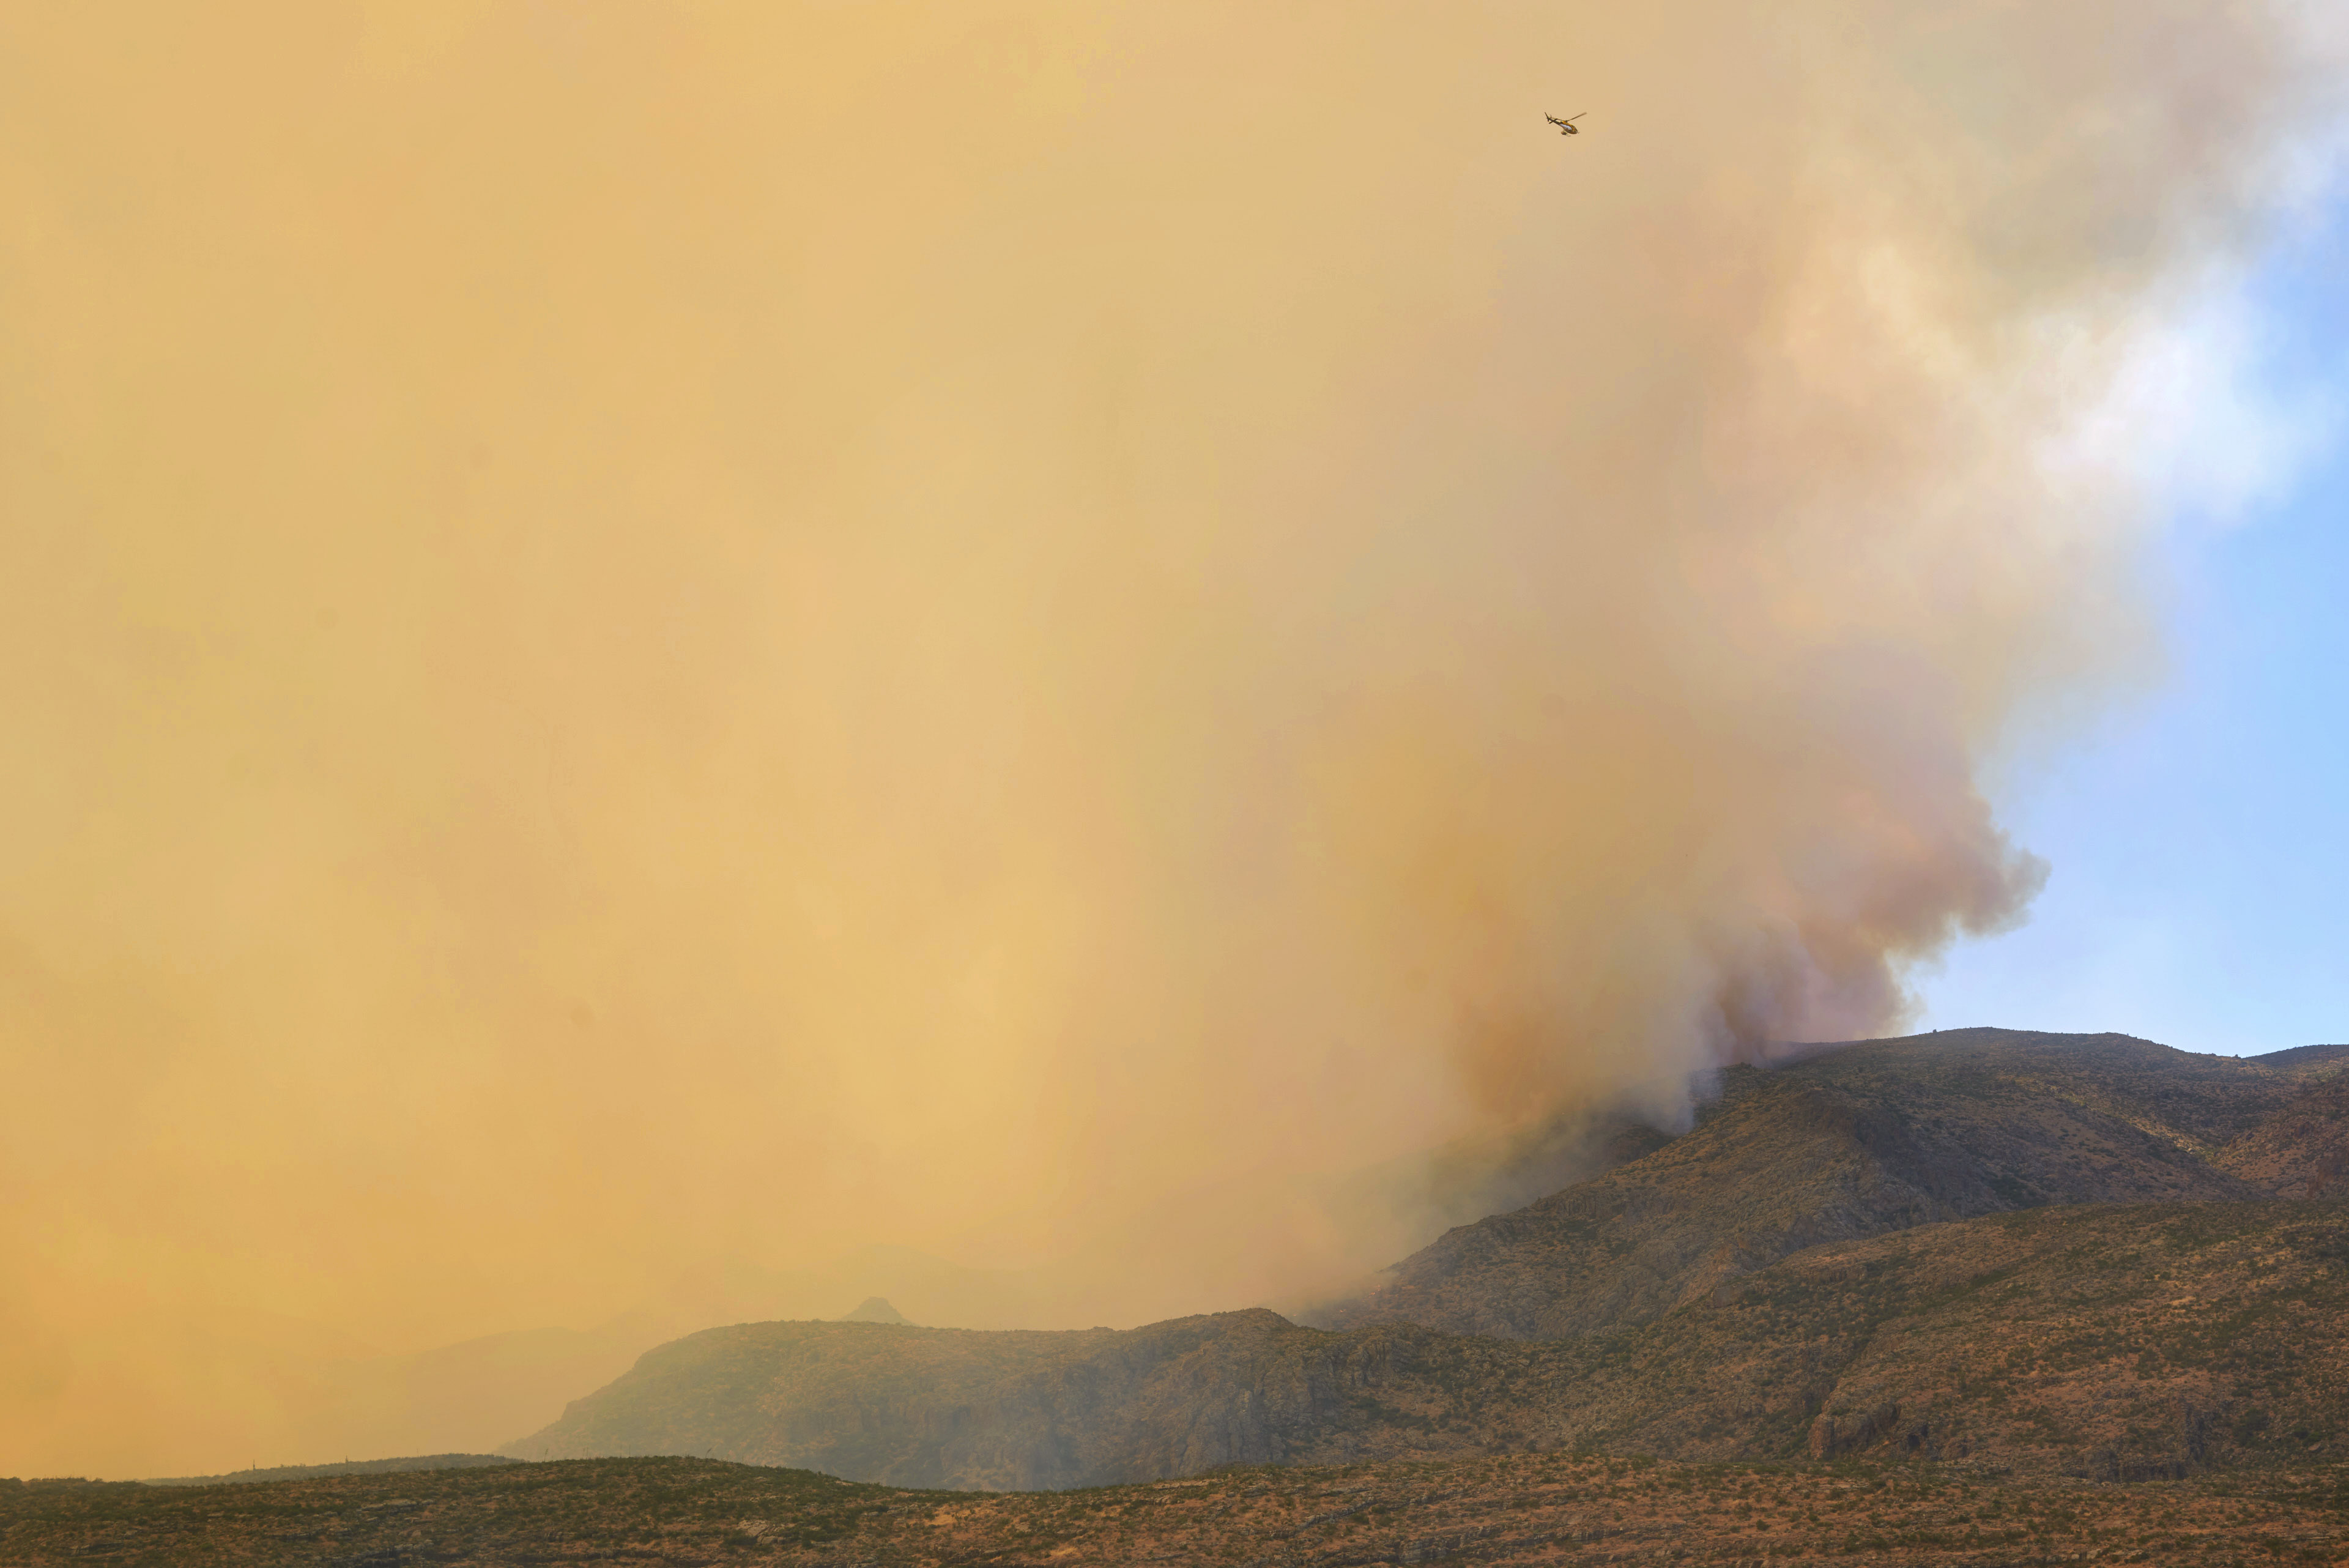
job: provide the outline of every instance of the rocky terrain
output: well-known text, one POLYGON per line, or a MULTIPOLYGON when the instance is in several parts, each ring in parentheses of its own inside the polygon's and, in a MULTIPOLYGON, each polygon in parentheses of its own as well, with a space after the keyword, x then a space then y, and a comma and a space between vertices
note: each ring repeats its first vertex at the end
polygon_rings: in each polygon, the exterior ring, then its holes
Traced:
POLYGON ((948 1564, 1244 1564, 1350 1568, 1376 1564, 1732 1564, 2012 1565, 2068 1563, 2314 1564, 2349 1562, 2349 1467, 2336 1465, 2124 1486, 2051 1476, 2009 1476, 1977 1462, 1692 1465, 1557 1453, 1371 1467, 1239 1469, 1180 1481, 1061 1493, 978 1494, 890 1490, 807 1472, 674 1459, 585 1460, 202 1489, 0 1480, 0 1560, 20 1568, 103 1563, 136 1568, 569 1564, 596 1563, 943 1568, 948 1564))

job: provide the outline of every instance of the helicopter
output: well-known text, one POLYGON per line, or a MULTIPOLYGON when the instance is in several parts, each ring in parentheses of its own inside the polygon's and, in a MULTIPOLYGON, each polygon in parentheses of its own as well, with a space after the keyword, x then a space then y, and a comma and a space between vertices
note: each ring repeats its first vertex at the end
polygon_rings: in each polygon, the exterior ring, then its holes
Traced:
POLYGON ((1561 134, 1569 136, 1578 134, 1578 128, 1572 122, 1585 116, 1581 113, 1563 119, 1556 116, 1545 114, 1545 118, 1548 122, 1560 128, 1561 134))

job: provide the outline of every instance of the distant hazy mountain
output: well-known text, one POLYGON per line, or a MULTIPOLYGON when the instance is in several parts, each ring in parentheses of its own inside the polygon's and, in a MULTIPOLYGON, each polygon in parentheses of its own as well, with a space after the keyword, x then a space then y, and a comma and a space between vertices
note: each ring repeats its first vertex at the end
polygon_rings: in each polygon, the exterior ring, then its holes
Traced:
MULTIPOLYGON (((655 1296, 586 1328, 548 1326, 512 1330, 414 1353, 372 1356, 352 1346, 274 1360, 248 1373, 287 1410, 285 1427, 254 1445, 264 1459, 488 1449, 545 1425, 571 1401, 622 1375, 647 1349, 706 1327, 751 1321, 830 1317, 853 1301, 852 1319, 881 1302, 896 1321, 992 1328, 1126 1323, 1220 1301, 1185 1271, 1216 1241, 1213 1230, 1238 1201, 1268 1201, 1322 1213, 1331 1232, 1394 1238, 1399 1251, 1458 1221, 1528 1199, 1655 1147, 1663 1135, 1619 1120, 1575 1118, 1505 1145, 1472 1141, 1267 1195, 1241 1175, 1220 1178, 1227 1186, 1181 1195, 1121 1236, 1045 1265, 1019 1270, 975 1269, 905 1247, 875 1244, 800 1268, 770 1268, 742 1258, 716 1258, 683 1273, 655 1296)), ((289 1336, 275 1327, 254 1340, 281 1347, 289 1336)))
POLYGON ((384 1355, 297 1320, 257 1317, 220 1349, 213 1379, 235 1400, 276 1417, 225 1452, 165 1443, 150 1469, 208 1472, 254 1458, 264 1463, 226 1473, 243 1476, 287 1469, 281 1461, 335 1461, 346 1455, 419 1455, 484 1451, 554 1419, 569 1401, 617 1377, 646 1350, 701 1328, 742 1321, 829 1315, 864 1297, 964 1305, 1013 1314, 1024 1310, 1026 1286, 904 1248, 866 1248, 801 1271, 771 1270, 737 1259, 719 1259, 684 1272, 635 1307, 583 1328, 543 1326, 487 1334, 418 1351, 384 1355))
POLYGON ((848 1323, 871 1323, 891 1324, 906 1324, 909 1321, 895 1310, 887 1300, 878 1296, 868 1297, 849 1313, 835 1321, 848 1323))
POLYGON ((1457 1229, 1395 1268, 1381 1290, 1329 1315, 1348 1333, 1301 1326, 1263 1310, 1174 1320, 1132 1331, 998 1333, 780 1322, 712 1330, 665 1346, 508 1453, 525 1459, 668 1453, 794 1465, 901 1485, 1013 1488, 1086 1485, 1179 1474, 1237 1461, 1355 1462, 1565 1444, 1706 1459, 1830 1455, 1885 1447, 2120 1477, 2282 1455, 2323 1458, 2349 1422, 2349 1204, 2279 1200, 2341 1194, 2349 1049, 2320 1046, 2249 1061, 2194 1055, 2130 1038, 1973 1030, 1819 1050, 1775 1071, 1733 1071, 1694 1131, 1523 1209, 1457 1229))
POLYGON ((1184 1319, 1131 1331, 989 1332, 782 1322, 710 1330, 649 1353, 630 1373, 507 1452, 527 1459, 668 1453, 797 1467, 903 1486, 1033 1490, 1176 1476, 1237 1462, 1360 1463, 1561 1447, 1698 1459, 1827 1457, 1876 1449, 2120 1479, 2178 1475, 2219 1463, 2331 1459, 2349 1424, 2349 1213, 2341 1203, 2269 1202, 2047 1209, 1813 1248, 1655 1321, 1617 1333, 1537 1342, 1458 1335, 1393 1321, 1343 1333, 1304 1328, 1262 1310, 1184 1319))

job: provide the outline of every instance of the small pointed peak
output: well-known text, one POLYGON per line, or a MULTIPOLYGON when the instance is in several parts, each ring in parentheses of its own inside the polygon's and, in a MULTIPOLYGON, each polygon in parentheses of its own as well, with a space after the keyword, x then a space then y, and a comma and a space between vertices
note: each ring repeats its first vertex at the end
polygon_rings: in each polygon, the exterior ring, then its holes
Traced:
POLYGON ((854 1309, 834 1321, 844 1322, 907 1324, 908 1321, 885 1299, 875 1295, 865 1299, 854 1309))

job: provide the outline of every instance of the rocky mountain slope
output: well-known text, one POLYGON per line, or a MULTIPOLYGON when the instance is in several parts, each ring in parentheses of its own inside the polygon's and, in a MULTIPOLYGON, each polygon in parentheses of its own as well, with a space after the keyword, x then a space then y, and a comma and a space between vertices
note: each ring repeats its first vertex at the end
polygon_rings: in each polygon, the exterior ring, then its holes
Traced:
POLYGON ((2272 1202, 2040 1210, 1809 1249, 1657 1320, 1602 1334, 1539 1342, 1460 1335, 1392 1320, 1346 1332, 1306 1329, 1261 1310, 1179 1320, 1136 1330, 1021 1334, 791 1322, 713 1330, 666 1346, 509 1453, 527 1459, 676 1452, 804 1468, 898 1485, 1033 1490, 1178 1476, 1231 1463, 1382 1463, 1561 1447, 1706 1460, 1897 1453, 2124 1480, 2265 1459, 2326 1460, 2349 1429, 2349 1204, 2272 1202))
POLYGON ((1400 1264, 1371 1295, 1310 1314, 1327 1327, 1397 1318, 1461 1333, 1541 1339, 1650 1321, 1730 1280, 1808 1247, 1944 1220, 2049 1205, 2267 1198, 2283 1186, 2268 1168, 2229 1169, 2224 1154, 2292 1106, 2305 1087, 2290 1074, 2239 1058, 2199 1056, 2119 1035, 2070 1036, 1981 1029, 1840 1046, 1775 1070, 1733 1069, 1696 1128, 1641 1158, 1515 1210, 1455 1229, 1400 1264))
POLYGON ((2213 1162, 2255 1186, 2291 1198, 2349 1196, 2349 1075, 2336 1073, 2307 1081, 2283 1106, 2220 1150, 2213 1162))
POLYGON ((1823 1049, 1773 1071, 1734 1070, 1693 1130, 1525 1208, 1455 1229, 1402 1263, 1373 1294, 1304 1326, 1261 1310, 1176 1320, 1127 1332, 981 1333, 865 1323, 742 1324, 668 1344, 508 1453, 531 1459, 669 1453, 796 1466, 899 1485, 1029 1490, 1180 1476, 1233 1463, 1404 1461, 1562 1445, 1715 1460, 1879 1450, 2119 1477, 2162 1475, 2305 1449, 2349 1426, 2340 1376, 2349 1356, 2343 1167, 2349 1129, 2349 1047, 2313 1047, 2265 1059, 2204 1058, 2131 1038, 1974 1030, 1823 1049))

